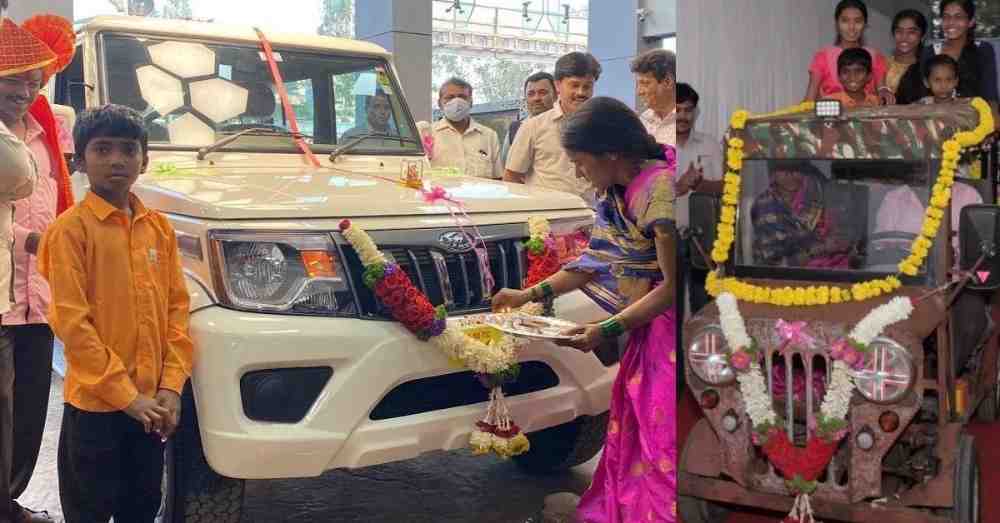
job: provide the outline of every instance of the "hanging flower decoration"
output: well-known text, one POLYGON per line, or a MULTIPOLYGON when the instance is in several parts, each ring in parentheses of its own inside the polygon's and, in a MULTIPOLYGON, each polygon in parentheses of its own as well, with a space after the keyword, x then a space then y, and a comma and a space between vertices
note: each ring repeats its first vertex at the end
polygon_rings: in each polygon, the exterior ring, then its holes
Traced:
POLYGON ((428 160, 433 160, 434 154, 434 146, 435 142, 433 136, 429 134, 425 135, 422 135, 421 139, 425 152, 427 156, 428 160))
MULTIPOLYGON (((817 487, 816 480, 829 463, 839 442, 847 434, 847 416, 855 385, 849 368, 857 362, 864 362, 869 351, 868 347, 888 326, 909 318, 913 310, 912 300, 907 297, 897 297, 869 312, 854 328, 845 339, 835 342, 829 352, 834 362, 829 389, 823 394, 819 412, 810 431, 805 449, 795 446, 784 429, 785 421, 774 410, 760 364, 762 358, 754 340, 750 337, 738 307, 738 299, 732 292, 722 292, 716 300, 720 323, 729 353, 729 360, 738 371, 737 378, 746 413, 751 420, 753 443, 761 446, 764 453, 786 480, 786 486, 798 496, 787 521, 804 521, 813 516, 808 497, 817 487), (736 360, 746 361, 746 365, 735 365, 736 360), (855 356, 849 358, 846 351, 854 351, 855 356)), ((778 321, 777 330, 785 348, 794 345, 810 345, 812 339, 804 329, 804 323, 778 321)))
MULTIPOLYGON (((994 131, 994 122, 990 105, 981 98, 974 98, 970 104, 979 112, 979 124, 974 130, 958 132, 942 144, 941 169, 931 193, 930 204, 926 209, 920 233, 911 244, 908 257, 898 263, 897 274, 853 284, 849 289, 833 286, 783 287, 768 287, 746 283, 732 277, 721 277, 719 269, 710 273, 706 282, 706 291, 716 297, 725 292, 733 293, 739 300, 778 306, 814 306, 855 301, 860 302, 891 293, 901 287, 900 275, 916 276, 930 251, 950 202, 951 192, 962 151, 980 143, 994 131)), ((711 252, 711 259, 720 266, 727 262, 736 236, 736 223, 740 197, 741 172, 744 158, 744 140, 734 136, 727 141, 727 171, 724 177, 722 204, 716 239, 711 252)), ((807 102, 788 109, 760 116, 765 117, 786 115, 812 110, 814 103, 807 102)), ((730 122, 732 128, 738 131, 744 129, 750 114, 742 109, 733 115, 730 122)))
POLYGON ((434 308, 424 293, 414 286, 409 277, 398 264, 389 262, 366 232, 345 219, 340 225, 341 233, 358 255, 364 267, 363 283, 374 292, 380 303, 384 305, 395 319, 401 323, 421 341, 429 341, 453 362, 477 373, 482 384, 491 390, 490 401, 486 416, 478 424, 470 439, 470 445, 476 454, 491 452, 505 458, 526 452, 531 447, 527 437, 513 421, 502 391, 502 384, 516 380, 519 370, 516 357, 522 345, 516 339, 504 335, 494 328, 466 320, 453 326, 447 325, 447 311, 442 307, 434 308))
POLYGON ((558 253, 549 223, 546 219, 539 217, 533 217, 528 220, 529 230, 529 238, 525 243, 529 265, 528 272, 524 287, 529 288, 545 280, 560 270, 560 262, 558 253))

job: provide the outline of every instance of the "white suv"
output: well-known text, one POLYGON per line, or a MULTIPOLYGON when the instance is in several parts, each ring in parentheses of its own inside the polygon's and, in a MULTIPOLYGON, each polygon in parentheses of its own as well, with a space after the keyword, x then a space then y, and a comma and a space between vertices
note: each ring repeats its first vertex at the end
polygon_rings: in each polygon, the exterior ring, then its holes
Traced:
MULTIPOLYGON (((361 261, 336 230, 345 217, 370 232, 377 244, 398 262, 435 305, 445 304, 451 317, 488 310, 490 295, 501 287, 519 287, 527 272, 524 247, 529 216, 548 217, 556 234, 569 236, 592 226, 592 212, 575 196, 475 178, 447 177, 433 180, 462 202, 488 244, 490 267, 497 283, 491 289, 448 208, 426 203, 418 192, 395 183, 408 162, 425 162, 424 152, 386 51, 370 43, 306 35, 268 35, 292 111, 322 168, 311 167, 295 142, 265 54, 254 30, 197 23, 123 17, 99 17, 80 25, 76 61, 49 86, 56 102, 79 110, 109 102, 131 106, 144 114, 150 130, 151 165, 134 189, 147 204, 169 216, 176 229, 192 299, 191 334, 197 347, 194 374, 184 398, 183 425, 167 450, 165 521, 239 521, 244 479, 311 477, 336 468, 354 468, 408 459, 427 451, 464 448, 488 396, 472 373, 451 367, 445 357, 391 320, 361 281, 361 261), (328 263, 334 270, 317 276, 308 262, 328 263)), ((593 457, 602 446, 613 378, 617 370, 617 346, 593 355, 536 343, 524 351, 520 379, 506 388, 515 419, 530 434, 532 450, 514 460, 529 469, 544 471, 577 465, 593 457)), ((558 316, 583 323, 606 316, 580 292, 556 300, 558 316)))

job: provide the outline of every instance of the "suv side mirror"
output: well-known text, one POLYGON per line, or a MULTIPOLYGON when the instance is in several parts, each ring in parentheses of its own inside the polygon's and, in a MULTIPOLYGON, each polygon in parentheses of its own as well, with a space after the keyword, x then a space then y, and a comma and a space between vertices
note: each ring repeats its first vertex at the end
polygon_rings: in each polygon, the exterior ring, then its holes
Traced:
POLYGON ((967 205, 961 210, 959 231, 960 241, 960 269, 967 271, 974 268, 981 256, 983 260, 977 269, 977 274, 969 281, 968 288, 978 290, 994 290, 1000 288, 1000 238, 1000 206, 984 204, 967 205))
POLYGON ((690 215, 687 241, 692 266, 703 271, 710 270, 709 261, 702 257, 701 252, 707 254, 711 252, 716 238, 718 221, 721 211, 721 202, 718 196, 702 193, 691 193, 689 199, 689 211, 690 215))

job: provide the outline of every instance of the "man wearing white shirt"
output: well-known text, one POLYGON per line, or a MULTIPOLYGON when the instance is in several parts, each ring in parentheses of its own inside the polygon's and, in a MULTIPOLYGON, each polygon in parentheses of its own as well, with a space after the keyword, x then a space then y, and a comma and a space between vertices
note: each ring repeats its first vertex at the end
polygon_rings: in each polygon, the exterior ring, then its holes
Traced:
MULTIPOLYGON (((676 128, 678 151, 678 166, 677 173, 682 173, 675 184, 677 197, 675 208, 678 229, 688 228, 690 221, 689 200, 691 192, 700 192, 721 195, 723 170, 721 144, 717 139, 705 133, 695 131, 699 98, 698 93, 687 83, 678 83, 676 87, 676 128)), ((689 260, 701 254, 697 252, 691 252, 687 249, 680 250, 685 257, 681 266, 688 268, 681 280, 687 280, 692 314, 708 303, 708 297, 704 287, 707 271, 693 268, 689 260)))
POLYGON ((654 49, 641 54, 631 63, 631 70, 635 76, 637 85, 637 93, 647 107, 640 117, 648 132, 654 136, 659 143, 676 145, 676 105, 675 101, 676 73, 676 56, 673 52, 662 49, 654 49))
POLYGON ((433 152, 431 159, 431 167, 452 167, 462 169, 466 175, 494 179, 501 179, 502 175, 499 140, 495 131, 475 121, 470 115, 472 103, 472 86, 464 80, 457 78, 451 78, 442 85, 439 91, 439 106, 445 115, 432 126, 433 152))

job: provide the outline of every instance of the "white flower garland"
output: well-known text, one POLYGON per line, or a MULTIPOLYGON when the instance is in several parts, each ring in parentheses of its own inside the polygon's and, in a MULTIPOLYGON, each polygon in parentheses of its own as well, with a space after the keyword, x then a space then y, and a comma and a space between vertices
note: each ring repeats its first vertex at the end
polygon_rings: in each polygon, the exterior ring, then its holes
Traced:
POLYGON ((536 239, 543 241, 547 239, 551 233, 551 229, 549 223, 545 218, 539 217, 531 217, 528 221, 530 239, 536 239))
MULTIPOLYGON (((748 371, 736 374, 746 412, 754 427, 772 425, 777 422, 777 417, 772 408, 765 381, 758 361, 754 360, 750 365, 748 371)), ((739 311, 736 297, 731 293, 726 292, 719 295, 716 301, 720 314, 720 321, 724 337, 730 350, 746 350, 752 345, 752 340, 746 330, 744 321, 739 311)))
POLYGON ((860 321, 850 333, 849 338, 862 345, 868 345, 890 325, 909 318, 914 308, 909 297, 895 297, 887 303, 874 309, 860 321))
MULTIPOLYGON (((737 379, 747 414, 755 428, 773 425, 779 420, 773 409, 761 368, 755 357, 747 372, 738 373, 737 379)), ((856 344, 866 347, 890 325, 909 318, 913 310, 913 303, 909 297, 895 297, 887 303, 872 310, 857 324, 847 337, 856 344)), ((848 412, 855 385, 849 366, 841 359, 834 360, 830 384, 820 407, 822 419, 829 421, 837 420, 846 422, 848 412)), ((720 317, 720 322, 730 355, 734 352, 749 349, 754 343, 746 330, 745 323, 739 311, 737 298, 732 293, 724 292, 716 300, 720 317)))

